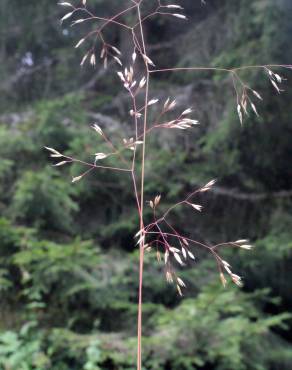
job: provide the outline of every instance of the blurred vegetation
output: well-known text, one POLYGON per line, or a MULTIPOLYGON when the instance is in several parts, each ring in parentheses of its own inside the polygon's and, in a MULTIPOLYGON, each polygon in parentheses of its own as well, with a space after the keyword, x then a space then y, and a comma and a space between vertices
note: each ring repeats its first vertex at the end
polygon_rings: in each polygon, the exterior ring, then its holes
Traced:
MULTIPOLYGON (((60 169, 51 166, 43 147, 47 145, 82 159, 87 159, 105 146, 89 127, 96 120, 116 142, 132 131, 127 116, 128 107, 112 70, 102 75, 88 67, 79 69, 82 52, 72 47, 81 36, 82 29, 59 26, 58 19, 62 13, 53 0, 36 1, 2 0, 0 6, 0 75, 1 79, 0 118, 0 370, 64 370, 135 369, 138 256, 133 239, 138 227, 130 181, 125 175, 99 170, 73 186, 70 180, 83 169, 78 164, 60 169)), ((278 97, 264 74, 257 71, 242 72, 242 78, 263 95, 264 101, 259 106, 260 118, 250 115, 242 128, 238 122, 230 80, 222 74, 188 73, 155 77, 154 88, 158 97, 177 96, 182 107, 193 105, 202 125, 188 134, 161 133, 150 139, 146 185, 147 199, 160 192, 165 207, 193 188, 214 177, 218 179, 221 192, 214 192, 199 199, 205 207, 205 212, 195 217, 183 208, 175 212, 170 220, 188 235, 212 243, 249 237, 257 247, 251 252, 225 251, 225 256, 245 279, 245 288, 221 287, 214 261, 201 251, 196 252, 197 262, 180 272, 187 284, 186 298, 178 298, 174 288, 165 283, 162 266, 151 253, 146 256, 144 287, 144 369, 201 370, 292 370, 292 310, 290 282, 292 278, 291 160, 292 156, 291 83, 285 81, 286 92, 278 97)), ((177 66, 202 65, 225 67, 269 63, 291 63, 292 7, 290 1, 251 0, 208 0, 204 7, 200 1, 180 0, 191 20, 183 27, 179 21, 154 19, 146 26, 153 57, 162 68, 172 62, 177 66)), ((95 12, 112 15, 118 5, 114 0, 87 0, 95 12)), ((106 36, 123 47, 126 36, 114 27, 106 36)), ((291 80, 290 72, 279 71, 291 80)))

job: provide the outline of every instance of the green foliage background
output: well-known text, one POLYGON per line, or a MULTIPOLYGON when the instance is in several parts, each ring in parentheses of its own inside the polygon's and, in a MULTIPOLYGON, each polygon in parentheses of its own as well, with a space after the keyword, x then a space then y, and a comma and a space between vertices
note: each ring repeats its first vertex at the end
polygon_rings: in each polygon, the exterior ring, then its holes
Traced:
MULTIPOLYGON (((82 52, 72 47, 85 30, 60 25, 58 20, 64 12, 51 0, 0 0, 0 110, 0 357, 0 370, 64 370, 135 369, 138 257, 133 239, 138 227, 130 181, 125 175, 98 171, 77 184, 71 185, 72 176, 79 175, 82 167, 75 165, 60 169, 51 166, 42 146, 46 145, 88 160, 97 151, 103 151, 103 144, 89 127, 96 120, 116 142, 129 135, 128 103, 112 70, 99 76, 100 69, 78 68, 82 52)), ((218 242, 248 237, 257 247, 251 252, 226 251, 224 256, 244 278, 245 286, 241 290, 229 284, 226 289, 221 287, 214 261, 201 250, 196 251, 197 262, 180 272, 188 287, 182 300, 164 280, 163 267, 150 252, 146 258, 144 289, 144 368, 156 370, 212 370, 292 370, 291 328, 292 230, 291 198, 292 178, 291 72, 279 71, 289 80, 284 82, 286 92, 277 97, 265 74, 249 69, 240 76, 263 95, 264 101, 258 105, 260 117, 249 116, 241 128, 236 113, 232 85, 226 75, 206 73, 186 73, 154 77, 153 86, 157 97, 178 96, 180 107, 192 105, 202 125, 187 134, 158 134, 149 141, 146 187, 147 200, 161 192, 163 207, 171 204, 191 189, 215 177, 223 191, 206 195, 200 200, 206 209, 200 216, 179 208, 170 221, 193 238, 210 242, 218 242)), ((228 67, 256 64, 291 64, 292 6, 290 0, 209 0, 204 7, 200 1, 182 0, 190 20, 183 27, 180 21, 154 18, 146 28, 153 59, 159 67, 200 65, 228 67)), ((112 14, 122 5, 114 0, 88 0, 89 7, 101 14, 112 14)), ((123 47, 127 37, 114 27, 106 36, 123 47)))

